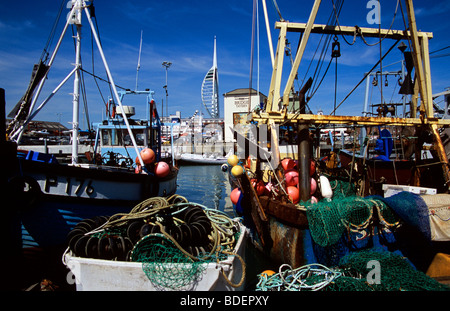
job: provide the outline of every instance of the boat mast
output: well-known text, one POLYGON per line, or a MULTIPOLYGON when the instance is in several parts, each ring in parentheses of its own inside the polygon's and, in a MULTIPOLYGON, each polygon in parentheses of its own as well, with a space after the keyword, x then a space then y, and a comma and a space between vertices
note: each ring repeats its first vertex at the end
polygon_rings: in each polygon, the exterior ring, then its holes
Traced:
POLYGON ((81 18, 82 0, 79 0, 75 3, 76 9, 73 14, 70 18, 72 19, 71 23, 75 23, 77 31, 74 38, 76 41, 76 47, 75 68, 76 68, 74 81, 73 102, 73 108, 72 131, 72 165, 78 164, 78 137, 79 115, 79 104, 80 82, 81 55, 81 18))
POLYGON ((142 42, 143 32, 143 30, 141 30, 141 36, 140 41, 139 54, 137 67, 136 80, 135 91, 138 91, 138 76, 140 67, 141 59, 142 42))
MULTIPOLYGON (((119 107, 120 107, 121 113, 125 123, 132 142, 134 148, 140 163, 143 168, 145 166, 139 151, 134 135, 132 131, 127 117, 124 111, 121 99, 119 95, 113 78, 104 54, 99 38, 92 21, 90 13, 88 7, 84 6, 84 10, 87 18, 98 49, 107 75, 116 100, 119 107)), ((82 0, 76 0, 79 1, 85 2, 82 0)))

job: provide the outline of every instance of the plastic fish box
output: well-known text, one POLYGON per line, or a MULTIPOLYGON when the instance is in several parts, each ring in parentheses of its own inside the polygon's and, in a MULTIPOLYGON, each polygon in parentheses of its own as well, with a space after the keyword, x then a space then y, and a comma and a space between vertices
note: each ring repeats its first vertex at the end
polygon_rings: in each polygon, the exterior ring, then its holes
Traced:
POLYGON ((383 183, 382 188, 384 192, 384 198, 389 197, 403 191, 405 191, 421 195, 433 195, 437 193, 437 189, 433 188, 420 187, 408 186, 400 185, 388 184, 384 184, 383 183))

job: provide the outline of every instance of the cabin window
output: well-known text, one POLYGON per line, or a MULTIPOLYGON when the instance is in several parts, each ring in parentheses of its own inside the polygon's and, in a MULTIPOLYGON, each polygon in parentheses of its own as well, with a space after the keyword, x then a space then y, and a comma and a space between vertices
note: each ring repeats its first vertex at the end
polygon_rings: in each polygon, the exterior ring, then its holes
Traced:
MULTIPOLYGON (((115 142, 115 145, 124 146, 132 146, 132 141, 130 136, 128 132, 129 131, 125 129, 121 131, 116 131, 117 135, 115 142)), ((137 145, 144 146, 146 145, 145 136, 143 130, 133 130, 133 133, 135 137, 136 143, 137 145)))
POLYGON ((137 145, 141 145, 142 146, 146 145, 145 140, 145 134, 141 132, 142 133, 138 133, 134 134, 136 135, 136 141, 137 145))
POLYGON ((111 145, 111 138, 110 131, 106 130, 102 130, 101 133, 102 145, 111 145))
POLYGON ((152 141, 149 142, 149 145, 154 146, 156 146, 157 142, 158 134, 158 130, 154 129, 149 129, 149 134, 148 134, 151 139, 152 137, 152 141))

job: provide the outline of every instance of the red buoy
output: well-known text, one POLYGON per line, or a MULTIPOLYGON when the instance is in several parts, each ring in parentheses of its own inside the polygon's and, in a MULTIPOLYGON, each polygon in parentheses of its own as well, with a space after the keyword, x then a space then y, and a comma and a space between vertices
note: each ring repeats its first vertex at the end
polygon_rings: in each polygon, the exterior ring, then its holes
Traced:
POLYGON ((258 196, 263 195, 265 191, 265 187, 264 183, 260 180, 259 181, 256 179, 251 179, 251 183, 254 188, 255 189, 258 196))
POLYGON ((296 164, 294 160, 286 158, 281 161, 281 164, 283 168, 285 171, 292 170, 295 166, 296 164))
POLYGON ((241 195, 241 192, 239 188, 235 188, 235 190, 234 188, 230 194, 230 198, 233 204, 236 205, 237 205, 238 202, 241 195))
POLYGON ((290 170, 286 172, 285 171, 285 175, 286 185, 289 186, 295 186, 298 184, 299 180, 299 173, 295 170, 290 170))
POLYGON ((311 182, 310 193, 312 196, 316 191, 317 187, 317 183, 315 179, 313 178, 311 178, 311 182))
POLYGON ((135 172, 136 174, 140 174, 142 172, 142 168, 140 164, 137 164, 135 168, 135 172))
POLYGON ((311 160, 310 165, 310 176, 311 176, 315 173, 316 169, 316 165, 314 160, 311 160))
POLYGON ((156 176, 160 177, 164 177, 168 175, 170 173, 170 169, 169 165, 165 162, 158 162, 155 167, 155 172, 156 176))

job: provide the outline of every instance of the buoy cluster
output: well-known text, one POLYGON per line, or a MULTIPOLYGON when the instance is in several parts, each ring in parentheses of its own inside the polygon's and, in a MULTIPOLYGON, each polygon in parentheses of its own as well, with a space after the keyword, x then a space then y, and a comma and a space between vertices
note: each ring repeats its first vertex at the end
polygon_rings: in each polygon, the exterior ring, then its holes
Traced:
MULTIPOLYGON (((145 166, 145 168, 148 172, 152 172, 158 177, 162 178, 167 176, 170 172, 170 167, 168 163, 161 161, 156 163, 156 155, 154 151, 150 148, 145 148, 140 151, 140 155, 145 166)), ((142 173, 143 169, 139 160, 138 155, 135 160, 136 165, 135 170, 136 174, 142 173)))
MULTIPOLYGON (((288 158, 286 158, 281 161, 279 169, 283 172, 285 190, 288 195, 291 202, 295 204, 299 203, 300 199, 300 186, 299 184, 300 172, 298 168, 298 161, 288 158)), ((310 179, 310 201, 313 203, 317 203, 322 198, 328 199, 332 197, 332 190, 328 178, 317 171, 315 162, 312 158, 310 161, 309 175, 310 179)), ((274 192, 275 196, 278 193, 274 192)))
MULTIPOLYGON (((296 204, 300 201, 299 176, 300 173, 297 167, 298 162, 288 158, 286 158, 281 161, 281 166, 284 173, 284 180, 287 193, 292 203, 296 204)), ((317 189, 317 182, 314 176, 316 172, 315 163, 312 159, 310 162, 310 169, 309 173, 310 181, 310 191, 311 201, 316 202, 318 201, 314 195, 317 189)))
MULTIPOLYGON (((244 172, 244 168, 240 163, 239 159, 236 155, 232 155, 227 158, 227 163, 222 166, 222 171, 227 171, 229 167, 231 167, 230 171, 231 175, 235 178, 240 176, 245 173, 244 172)), ((232 190, 230 194, 230 198, 233 204, 238 215, 242 215, 243 211, 241 205, 242 193, 241 188, 237 187, 232 190)))
MULTIPOLYGON (((286 158, 282 160, 274 173, 282 178, 275 177, 266 183, 253 177, 250 181, 255 190, 256 194, 260 196, 264 195, 279 199, 284 195, 288 198, 290 202, 296 204, 300 202, 300 193, 299 184, 300 172, 298 168, 298 162, 290 158, 286 158)), ((310 199, 313 204, 324 198, 328 199, 332 197, 333 193, 328 179, 317 172, 315 161, 311 159, 309 175, 310 179, 310 199)), ((244 170, 243 166, 239 164, 239 160, 235 154, 228 158, 228 165, 231 166, 231 176, 237 177, 243 174, 244 170)), ((240 203, 242 196, 241 188, 237 187, 231 191, 230 198, 235 207, 237 213, 243 212, 240 203)))

